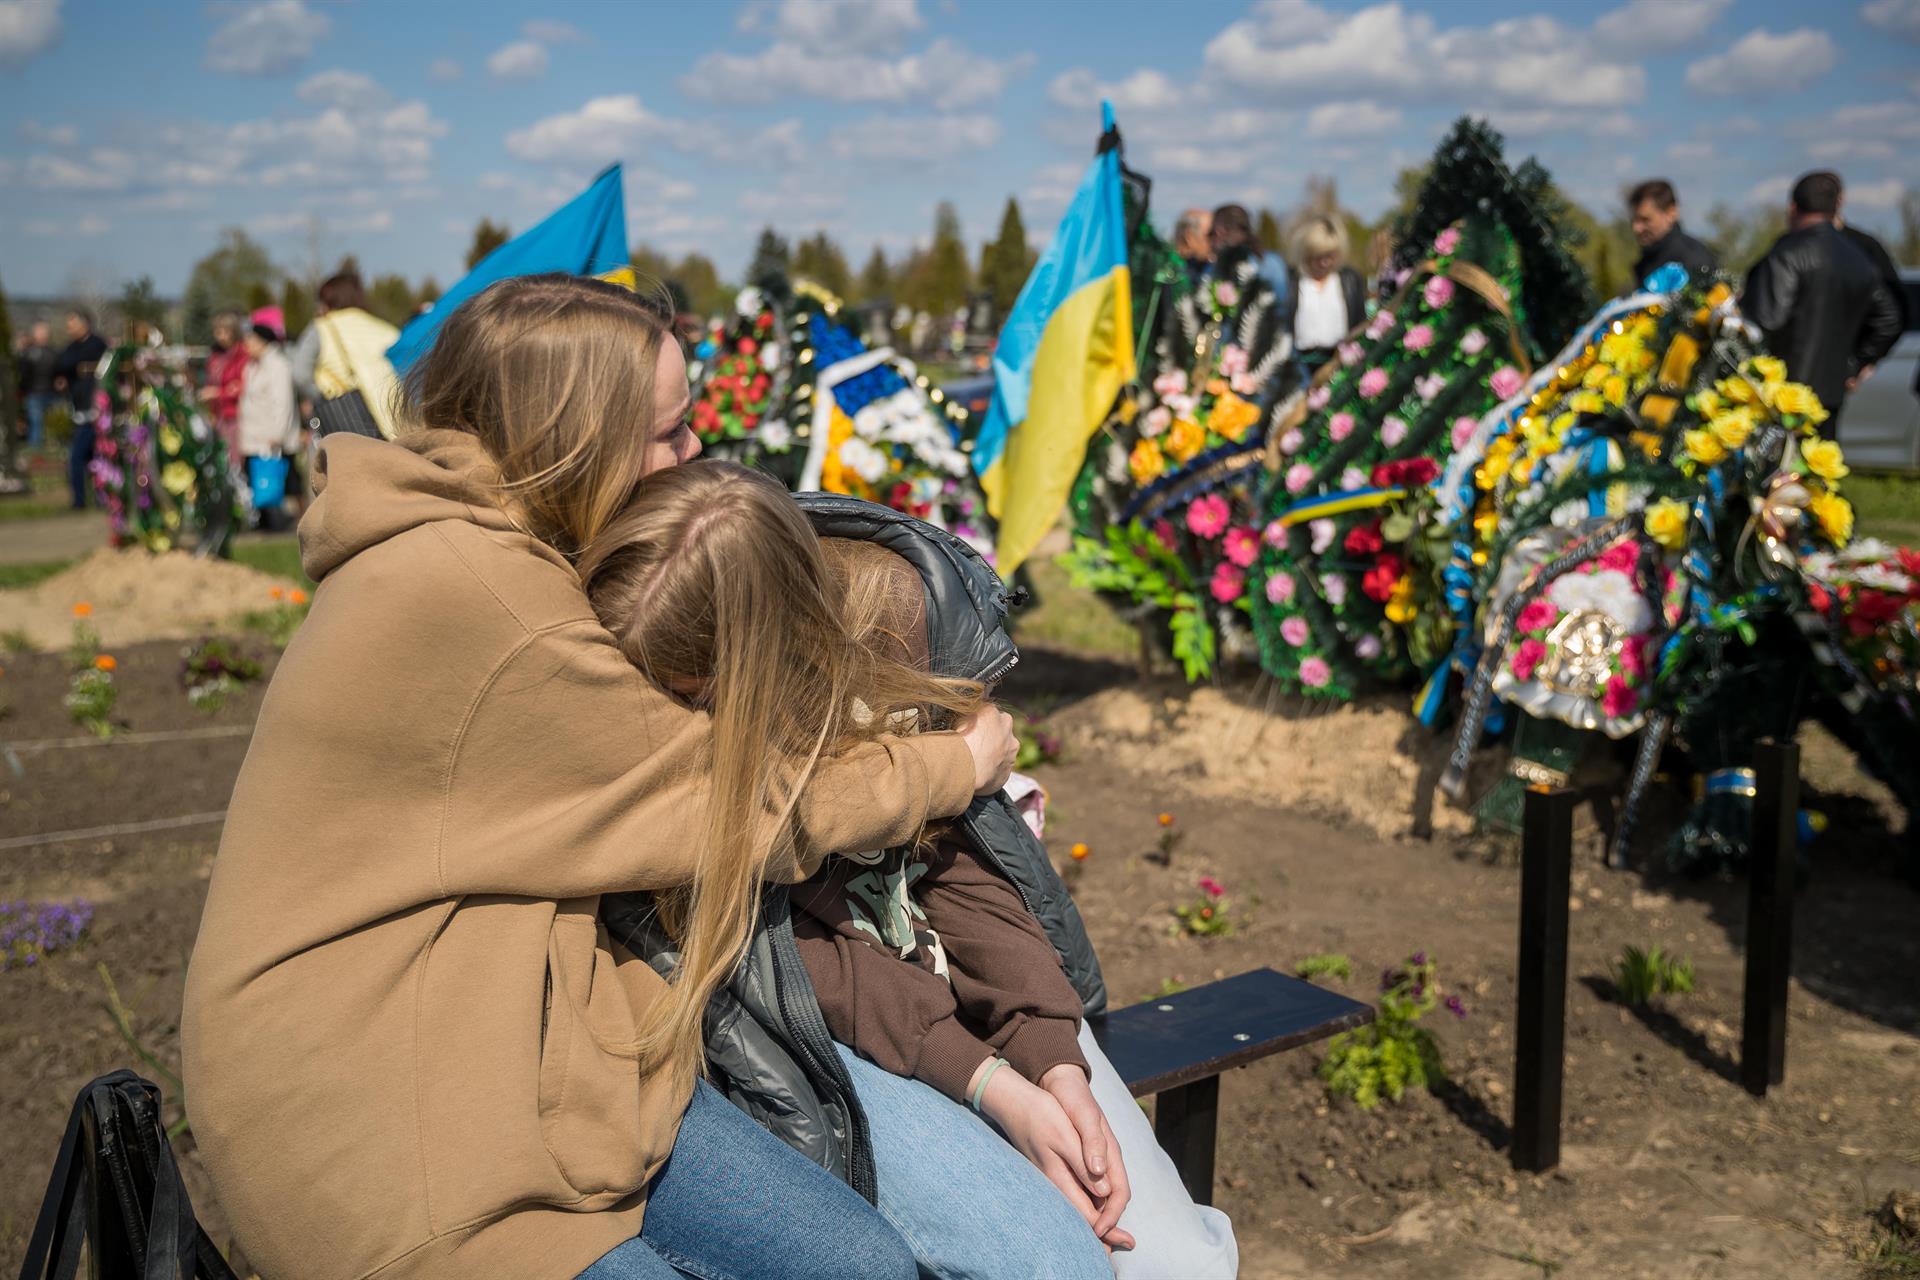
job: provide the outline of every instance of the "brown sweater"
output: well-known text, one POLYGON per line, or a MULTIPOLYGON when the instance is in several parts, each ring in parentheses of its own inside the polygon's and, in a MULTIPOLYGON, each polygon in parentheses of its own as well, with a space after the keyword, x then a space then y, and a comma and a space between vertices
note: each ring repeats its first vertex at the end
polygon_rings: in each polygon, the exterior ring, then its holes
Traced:
MULTIPOLYGON (((645 1077, 621 1046, 664 984, 645 964, 611 948, 596 919, 599 894, 686 883, 701 845, 706 721, 651 686, 619 655, 563 558, 514 530, 481 481, 485 458, 470 436, 438 431, 399 444, 339 435, 323 450, 320 498, 301 525, 303 564, 319 584, 313 610, 281 661, 236 786, 187 983, 182 1034, 188 1106, 198 1147, 243 1250, 273 1280, 422 1276, 570 1279, 641 1226, 646 1185, 670 1151, 686 1098, 645 1077)), ((879 741, 826 764, 806 791, 797 820, 803 850, 883 847, 967 806, 974 772, 964 742, 948 734, 879 741)), ((798 881, 818 863, 808 852, 768 876, 798 881)))

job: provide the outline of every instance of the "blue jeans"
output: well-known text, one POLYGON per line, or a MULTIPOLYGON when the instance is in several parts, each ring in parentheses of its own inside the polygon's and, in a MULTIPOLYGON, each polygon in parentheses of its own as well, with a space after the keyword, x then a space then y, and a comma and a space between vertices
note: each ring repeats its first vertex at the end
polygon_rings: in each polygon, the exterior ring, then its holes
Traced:
POLYGON ((28 429, 27 441, 30 447, 37 448, 43 443, 46 414, 55 402, 55 397, 51 392, 30 393, 24 397, 24 404, 28 429))
POLYGON ((1047 1179, 980 1116, 923 1083, 888 1073, 844 1046, 838 1047, 868 1120, 877 1166, 880 1212, 905 1239, 924 1273, 946 1280, 1113 1280, 1114 1269, 1085 1220, 1047 1179))
POLYGON ((703 1081, 697 1084, 669 1158, 650 1187, 641 1235, 614 1248, 577 1277, 581 1280, 763 1280, 775 1276, 799 1280, 915 1280, 914 1261, 905 1244, 874 1208, 846 1185, 766 1131, 703 1081))

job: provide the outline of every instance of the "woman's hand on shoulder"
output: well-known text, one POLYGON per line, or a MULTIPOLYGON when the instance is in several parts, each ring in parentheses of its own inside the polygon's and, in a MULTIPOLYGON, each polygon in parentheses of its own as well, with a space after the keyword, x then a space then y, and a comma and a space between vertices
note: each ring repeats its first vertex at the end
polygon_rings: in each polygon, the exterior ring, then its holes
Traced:
POLYGON ((1005 786, 1018 755, 1019 744, 1011 716, 994 705, 988 705, 956 726, 975 762, 976 796, 993 795, 1005 786))
MULTIPOLYGON (((981 1098, 981 1108, 1001 1129, 1008 1141, 1055 1185, 1108 1248, 1132 1249, 1135 1240, 1115 1225, 1130 1195, 1123 1170, 1116 1179, 1095 1176, 1087 1167, 1085 1144, 1073 1120, 1052 1092, 1030 1082, 1011 1069, 1004 1067, 991 1073, 981 1098), (1104 1192, 1095 1192, 1095 1185, 1109 1188, 1104 1192)), ((1105 1150, 1118 1154, 1108 1132, 1105 1150)), ((1118 1168, 1117 1159, 1107 1161, 1111 1168, 1118 1168)))

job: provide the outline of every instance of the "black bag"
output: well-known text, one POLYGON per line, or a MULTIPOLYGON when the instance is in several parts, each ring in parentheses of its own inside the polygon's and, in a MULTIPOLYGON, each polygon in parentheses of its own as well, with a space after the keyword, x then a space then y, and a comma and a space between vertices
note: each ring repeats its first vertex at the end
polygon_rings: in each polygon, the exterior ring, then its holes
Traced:
POLYGON ((339 396, 314 401, 314 410, 318 436, 322 438, 338 433, 347 433, 380 439, 384 438, 367 405, 361 392, 356 388, 339 396))
POLYGON ((236 1280, 233 1272, 196 1220, 162 1123, 160 1089, 130 1071, 120 1070, 89 1082, 76 1099, 21 1272, 21 1280, 74 1280, 85 1247, 92 1280, 236 1280))

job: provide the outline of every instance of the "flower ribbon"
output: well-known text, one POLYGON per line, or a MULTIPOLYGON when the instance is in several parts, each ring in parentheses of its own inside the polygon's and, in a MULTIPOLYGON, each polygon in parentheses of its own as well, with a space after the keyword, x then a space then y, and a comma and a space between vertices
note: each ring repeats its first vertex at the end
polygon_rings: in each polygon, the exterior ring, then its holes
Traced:
POLYGON ((1403 487, 1388 488, 1370 488, 1344 491, 1307 499, 1292 505, 1278 517, 1276 522, 1285 528, 1319 518, 1336 516, 1354 511, 1375 508, 1407 496, 1409 491, 1403 487))

